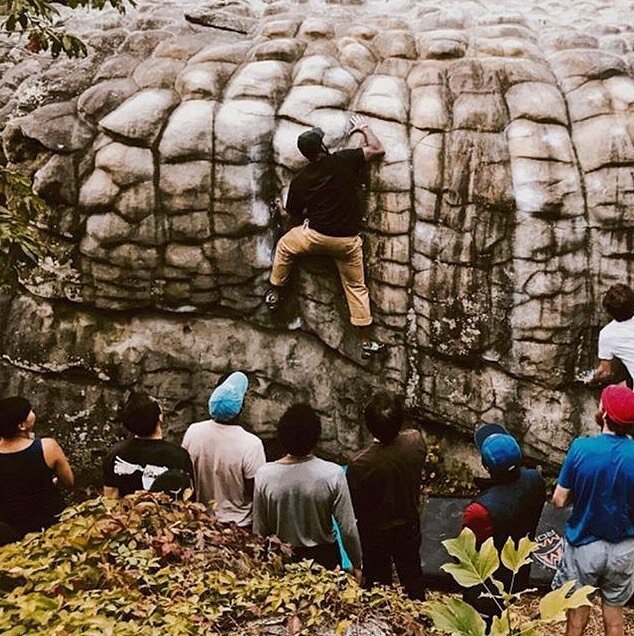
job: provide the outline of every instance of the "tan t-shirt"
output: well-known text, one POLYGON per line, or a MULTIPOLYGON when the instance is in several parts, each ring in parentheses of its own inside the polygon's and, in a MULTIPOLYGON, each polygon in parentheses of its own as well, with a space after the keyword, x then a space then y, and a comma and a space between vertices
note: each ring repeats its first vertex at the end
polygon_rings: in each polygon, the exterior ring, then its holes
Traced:
POLYGON ((194 476, 197 501, 208 505, 211 500, 216 503, 215 513, 219 520, 226 523, 234 522, 241 526, 252 525, 252 502, 245 492, 245 480, 253 479, 259 467, 266 463, 263 445, 260 439, 237 425, 219 424, 212 419, 192 424, 184 435, 182 446, 189 452, 194 468, 194 476))

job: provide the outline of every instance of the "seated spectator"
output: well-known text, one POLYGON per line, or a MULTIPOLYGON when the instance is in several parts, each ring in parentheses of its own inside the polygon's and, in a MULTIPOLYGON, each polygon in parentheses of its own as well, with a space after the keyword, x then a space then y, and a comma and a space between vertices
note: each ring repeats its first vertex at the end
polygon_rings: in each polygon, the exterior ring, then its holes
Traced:
POLYGON ((34 437, 33 433, 36 417, 28 400, 20 397, 11 397, 0 400, 0 545, 21 539, 25 534, 49 527, 56 521, 64 506, 56 482, 72 488, 74 482, 73 471, 62 449, 54 439, 34 437))
MULTIPOLYGON (((518 441, 500 424, 489 423, 479 426, 474 435, 475 443, 481 454, 482 462, 490 475, 490 480, 482 480, 483 492, 464 510, 463 527, 468 527, 475 533, 478 547, 491 536, 497 549, 501 550, 509 537, 516 543, 526 535, 533 541, 546 498, 545 484, 539 471, 520 466, 523 456, 518 441)), ((480 597, 488 591, 477 586, 468 589, 464 595, 466 600, 477 609, 490 626, 494 616, 500 616, 500 609, 493 599, 480 597)), ((524 590, 529 586, 530 566, 524 566, 515 577, 502 565, 494 577, 504 583, 507 592, 513 580, 513 592, 524 590)))
POLYGON ((400 582, 410 598, 422 601, 425 596, 420 554, 421 535, 419 506, 422 475, 426 454, 426 446, 420 432, 412 429, 401 431, 404 415, 401 401, 385 393, 381 393, 371 400, 365 411, 365 424, 375 438, 373 444, 355 457, 348 468, 347 477, 357 521, 363 554, 363 574, 367 588, 377 584, 391 585, 393 580, 393 563, 396 568, 400 582))
MULTIPOLYGON (((599 588, 602 596, 605 633, 609 636, 625 636, 623 607, 634 594, 634 441, 628 437, 634 427, 634 394, 628 387, 612 385, 603 390, 596 420, 601 428, 601 435, 577 439, 572 443, 561 470, 553 498, 553 506, 560 508, 572 503, 572 513, 566 524, 563 555, 553 581, 553 587, 559 587, 568 581, 575 580, 574 590, 586 584, 599 588)), ((568 611, 566 636, 580 636, 584 633, 591 607, 580 607, 568 611)))
POLYGON ((255 473, 265 462, 264 448, 260 439, 242 427, 239 420, 248 386, 248 379, 243 372, 235 372, 222 379, 211 395, 208 404, 211 419, 192 424, 185 433, 182 444, 192 457, 197 500, 207 505, 215 501, 215 515, 221 523, 235 523, 242 527, 250 528, 252 524, 252 505, 255 473))
POLYGON ((361 578, 361 549, 349 491, 342 466, 315 457, 312 452, 321 434, 321 425, 318 417, 309 405, 299 404, 289 408, 280 419, 277 429, 279 440, 286 454, 282 459, 266 464, 258 470, 255 480, 254 509, 254 532, 262 536, 275 535, 293 547, 296 560, 310 559, 328 569, 335 569, 341 562, 333 521, 333 516, 339 526, 344 547, 353 565, 353 574, 359 582, 361 578))
POLYGON ((597 385, 621 381, 620 373, 624 375, 629 388, 633 388, 634 368, 634 291, 626 285, 618 284, 609 288, 603 300, 603 307, 613 320, 602 328, 599 335, 598 348, 599 363, 589 384, 597 385))
POLYGON ((186 451, 178 446, 162 439, 162 409, 156 400, 142 393, 132 393, 124 407, 122 420, 125 428, 135 436, 119 442, 106 455, 103 468, 104 480, 104 497, 119 498, 140 490, 150 490, 158 476, 172 469, 180 469, 192 477, 193 470, 190 458, 186 451))

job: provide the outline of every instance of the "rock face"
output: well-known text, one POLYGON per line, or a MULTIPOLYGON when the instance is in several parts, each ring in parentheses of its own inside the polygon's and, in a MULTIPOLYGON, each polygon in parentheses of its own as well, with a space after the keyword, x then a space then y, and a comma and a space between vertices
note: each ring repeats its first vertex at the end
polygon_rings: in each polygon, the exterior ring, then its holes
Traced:
POLYGON ((572 438, 590 426, 595 400, 575 378, 593 364, 602 293, 615 282, 634 283, 634 30, 630 2, 483 1, 471 4, 455 0, 318 3, 224 1, 207 3, 147 1, 123 17, 111 12, 73 17, 67 23, 90 44, 90 56, 79 63, 26 55, 11 42, 0 42, 0 122, 6 159, 33 173, 38 191, 53 204, 40 221, 68 257, 65 264, 45 263, 13 298, 5 298, 0 323, 0 390, 31 393, 41 415, 67 437, 79 460, 89 462, 112 433, 118 405, 127 389, 142 385, 165 402, 169 430, 177 437, 189 421, 204 418, 207 394, 222 371, 239 367, 254 377, 245 420, 266 436, 285 407, 297 399, 309 400, 324 416, 323 448, 345 454, 362 445, 361 405, 373 388, 384 387, 404 394, 415 416, 469 433, 481 420, 502 420, 523 439, 528 454, 555 465, 572 438), (365 253, 378 335, 392 345, 384 362, 361 363, 333 264, 316 259, 299 264, 287 313, 273 320, 262 305, 277 229, 267 205, 303 164, 294 140, 308 126, 322 126, 329 147, 344 148, 349 113, 363 113, 385 145, 386 158, 367 173, 365 253))

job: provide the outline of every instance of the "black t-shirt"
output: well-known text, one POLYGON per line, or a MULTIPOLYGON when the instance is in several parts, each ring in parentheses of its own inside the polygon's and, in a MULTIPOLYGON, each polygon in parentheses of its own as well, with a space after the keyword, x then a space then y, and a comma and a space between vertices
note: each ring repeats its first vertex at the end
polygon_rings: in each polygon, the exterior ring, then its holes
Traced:
POLYGON ((139 490, 149 490, 157 477, 168 470, 173 469, 180 469, 188 473, 193 479, 193 469, 191 460, 186 450, 176 445, 161 439, 151 439, 131 438, 123 441, 114 446, 106 455, 103 468, 104 486, 117 488, 121 497, 139 490))
POLYGON ((304 216, 308 218, 310 227, 321 234, 338 237, 356 236, 360 231, 362 216, 357 190, 360 179, 360 171, 366 162, 362 148, 344 150, 321 158, 308 164, 291 182, 287 198, 286 209, 289 215, 299 223, 304 216))
POLYGON ((418 519, 421 482, 426 453, 426 445, 419 431, 411 429, 401 432, 391 444, 384 444, 376 442, 356 456, 348 467, 347 478, 360 533, 365 533, 389 528, 404 523, 412 523, 418 519))

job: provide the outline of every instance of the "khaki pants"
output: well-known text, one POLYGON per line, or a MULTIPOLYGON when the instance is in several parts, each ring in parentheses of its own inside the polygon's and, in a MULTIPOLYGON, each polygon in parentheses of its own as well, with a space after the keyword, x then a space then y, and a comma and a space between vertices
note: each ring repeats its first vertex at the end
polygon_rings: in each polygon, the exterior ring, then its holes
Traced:
POLYGON ((350 313, 350 322, 356 326, 366 326, 372 323, 369 294, 364 278, 362 240, 360 236, 348 237, 332 237, 321 234, 311 229, 305 224, 292 229, 281 238, 277 245, 270 281, 273 286, 282 286, 288 281, 295 258, 302 255, 325 255, 333 257, 339 272, 350 313))

